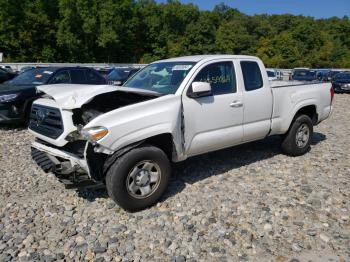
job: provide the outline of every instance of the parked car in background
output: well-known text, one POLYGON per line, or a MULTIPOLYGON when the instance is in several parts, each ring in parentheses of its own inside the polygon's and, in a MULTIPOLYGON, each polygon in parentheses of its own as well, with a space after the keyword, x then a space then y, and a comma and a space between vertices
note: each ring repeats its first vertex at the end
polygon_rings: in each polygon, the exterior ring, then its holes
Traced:
POLYGON ((101 87, 79 86, 80 91, 73 95, 69 90, 69 86, 52 91, 50 86, 37 87, 48 95, 33 102, 29 131, 37 138, 32 145, 32 157, 44 171, 78 179, 87 175, 91 180, 104 182, 110 197, 123 208, 132 211, 143 209, 156 203, 165 191, 171 175, 171 162, 178 162, 197 155, 265 138, 270 135, 283 135, 282 149, 285 154, 293 156, 303 155, 309 151, 312 139, 314 126, 329 117, 332 107, 333 90, 330 83, 305 84, 297 82, 294 86, 286 81, 269 81, 264 65, 260 59, 252 56, 214 55, 205 55, 174 58, 155 62, 140 70, 121 87, 105 86, 101 87), (67 99, 73 99, 72 103, 67 104, 67 99))
POLYGON ((350 93, 350 72, 343 72, 335 75, 333 78, 332 84, 335 92, 338 93, 350 93))
POLYGON ((278 80, 283 80, 283 72, 280 70, 276 69, 275 72, 276 70, 276 75, 278 80))
POLYGON ((328 80, 328 75, 330 71, 330 70, 323 69, 321 70, 317 70, 316 77, 317 75, 317 80, 323 82, 327 82, 328 80))
POLYGON ((138 71, 139 71, 139 68, 122 67, 120 68, 115 68, 108 74, 107 79, 107 83, 111 85, 115 85, 119 86, 123 85, 126 81, 138 71))
POLYGON ((113 69, 113 68, 106 67, 104 68, 96 68, 97 71, 106 79, 109 74, 113 69))
POLYGON ((48 84, 86 84, 97 85, 106 84, 106 80, 96 71, 94 69, 81 67, 46 67, 44 68, 38 68, 27 70, 11 80, 6 82, 0 86, 0 123, 24 122, 28 119, 32 102, 41 95, 36 89, 37 86, 48 84))
POLYGON ((267 70, 268 79, 271 81, 278 80, 278 78, 276 70, 272 69, 267 69, 266 72, 267 70))
POLYGON ((37 68, 38 67, 32 66, 26 66, 22 67, 19 71, 19 73, 22 73, 29 70, 37 68))
POLYGON ((0 65, 0 68, 2 68, 9 72, 14 73, 16 72, 12 69, 12 67, 8 65, 0 65))
POLYGON ((333 81, 333 78, 338 74, 342 72, 343 71, 338 71, 332 70, 328 72, 327 77, 327 81, 333 81))
POLYGON ((317 79, 317 72, 316 70, 304 69, 295 69, 292 76, 292 80, 301 81, 316 81, 317 79))
POLYGON ((283 72, 280 70, 279 69, 267 68, 267 73, 270 81, 271 80, 282 80, 283 78, 283 72))
POLYGON ((3 68, 0 68, 0 84, 6 81, 13 79, 17 74, 13 72, 11 72, 3 68))

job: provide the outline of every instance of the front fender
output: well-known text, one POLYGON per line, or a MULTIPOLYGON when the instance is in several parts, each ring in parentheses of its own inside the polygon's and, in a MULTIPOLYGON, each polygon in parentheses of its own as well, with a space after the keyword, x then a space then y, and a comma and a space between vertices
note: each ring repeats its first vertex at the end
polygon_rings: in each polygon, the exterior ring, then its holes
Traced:
POLYGON ((114 151, 120 148, 122 148, 130 144, 147 139, 148 138, 167 133, 173 134, 177 130, 173 130, 171 123, 161 123, 159 124, 143 128, 136 130, 134 130, 124 136, 121 137, 116 139, 111 146, 111 149, 114 151))
POLYGON ((113 152, 114 152, 124 147, 142 140, 161 134, 167 133, 172 135, 174 144, 178 154, 181 154, 181 97, 174 95, 168 95, 162 97, 135 104, 114 110, 99 116, 86 125, 85 128, 97 126, 103 126, 107 128, 109 132, 104 138, 98 141, 101 146, 113 152))

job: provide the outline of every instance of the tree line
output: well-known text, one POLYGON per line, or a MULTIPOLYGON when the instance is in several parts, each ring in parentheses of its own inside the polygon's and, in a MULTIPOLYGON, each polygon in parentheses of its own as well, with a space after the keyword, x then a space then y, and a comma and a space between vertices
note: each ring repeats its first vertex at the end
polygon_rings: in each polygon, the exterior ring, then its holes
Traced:
POLYGON ((204 11, 192 4, 183 4, 176 0, 170 0, 165 3, 158 3, 152 0, 0 0, 0 52, 4 53, 5 62, 108 62, 147 63, 158 59, 185 55, 221 53, 255 55, 260 57, 268 67, 290 68, 300 66, 327 68, 333 67, 350 68, 350 22, 348 17, 323 19, 286 14, 282 15, 248 15, 222 4, 217 5, 212 11, 204 11))

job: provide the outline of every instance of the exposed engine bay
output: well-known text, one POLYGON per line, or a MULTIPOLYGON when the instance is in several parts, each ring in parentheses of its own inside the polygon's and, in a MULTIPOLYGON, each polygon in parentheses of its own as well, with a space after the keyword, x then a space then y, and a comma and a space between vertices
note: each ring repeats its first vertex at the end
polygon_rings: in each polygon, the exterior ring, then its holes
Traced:
POLYGON ((153 95, 148 95, 136 93, 117 91, 114 92, 104 93, 96 96, 90 101, 82 106, 81 108, 73 109, 73 123, 76 125, 85 125, 98 116, 107 112, 123 107, 137 103, 153 99, 157 97, 153 95))

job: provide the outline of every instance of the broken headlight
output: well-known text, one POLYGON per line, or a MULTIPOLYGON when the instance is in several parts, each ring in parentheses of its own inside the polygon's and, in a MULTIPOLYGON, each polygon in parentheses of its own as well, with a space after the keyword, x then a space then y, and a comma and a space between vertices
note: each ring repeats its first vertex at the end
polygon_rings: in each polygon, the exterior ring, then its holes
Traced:
POLYGON ((98 126, 100 127, 94 127, 83 129, 80 132, 82 139, 90 141, 97 141, 101 139, 107 135, 108 133, 108 129, 104 127, 98 126))

